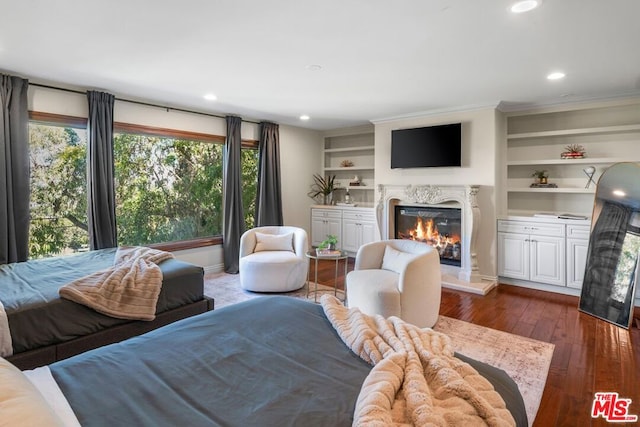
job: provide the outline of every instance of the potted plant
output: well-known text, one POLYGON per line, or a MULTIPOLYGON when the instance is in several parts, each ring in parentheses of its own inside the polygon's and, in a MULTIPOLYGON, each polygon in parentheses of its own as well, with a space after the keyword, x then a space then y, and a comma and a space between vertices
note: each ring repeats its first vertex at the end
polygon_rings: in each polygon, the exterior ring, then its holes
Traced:
POLYGON ((547 184, 548 180, 547 170, 535 170, 533 174, 531 176, 536 178, 537 182, 540 184, 547 184))
POLYGON ((331 197, 333 192, 336 188, 335 183, 335 175, 323 177, 323 176, 317 174, 313 174, 314 182, 311 187, 311 191, 307 194, 314 199, 319 196, 323 196, 323 204, 327 205, 331 203, 331 197))
POLYGON ((327 235, 327 238, 321 242, 318 246, 319 251, 320 250, 324 250, 331 251, 336 250, 337 245, 338 241, 336 235, 327 235))

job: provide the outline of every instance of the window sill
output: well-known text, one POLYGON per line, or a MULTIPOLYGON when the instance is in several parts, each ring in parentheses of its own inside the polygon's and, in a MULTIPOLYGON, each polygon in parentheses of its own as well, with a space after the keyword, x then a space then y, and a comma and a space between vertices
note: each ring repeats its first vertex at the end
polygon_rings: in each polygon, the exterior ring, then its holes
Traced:
POLYGON ((171 252, 177 251, 197 248, 210 246, 221 245, 223 241, 222 236, 213 236, 209 237, 182 241, 163 243, 153 244, 146 246, 156 249, 171 252))

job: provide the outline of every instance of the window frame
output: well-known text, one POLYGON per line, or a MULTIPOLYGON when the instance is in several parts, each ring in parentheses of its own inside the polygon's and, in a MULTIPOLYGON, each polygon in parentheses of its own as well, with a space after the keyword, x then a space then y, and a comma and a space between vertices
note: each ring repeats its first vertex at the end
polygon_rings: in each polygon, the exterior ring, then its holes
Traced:
MULTIPOLYGON (((226 140, 225 136, 166 128, 119 122, 114 122, 113 133, 129 133, 196 141, 220 144, 224 144, 226 140)), ((156 249, 167 251, 172 251, 185 250, 218 245, 222 245, 223 241, 222 235, 211 236, 171 242, 150 244, 146 246, 156 249)), ((29 111, 29 120, 37 123, 44 124, 66 126, 77 128, 87 128, 87 118, 81 117, 34 111, 29 111)), ((244 149, 258 149, 258 140, 248 139, 241 139, 241 147, 244 149)))

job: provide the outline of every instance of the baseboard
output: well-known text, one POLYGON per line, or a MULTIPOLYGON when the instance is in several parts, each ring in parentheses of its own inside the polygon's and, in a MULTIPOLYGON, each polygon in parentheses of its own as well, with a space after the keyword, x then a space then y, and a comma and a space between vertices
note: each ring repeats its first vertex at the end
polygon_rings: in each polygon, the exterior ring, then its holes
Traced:
POLYGON ((224 264, 220 263, 222 264, 217 264, 203 267, 205 274, 210 273, 219 273, 224 272, 224 264))

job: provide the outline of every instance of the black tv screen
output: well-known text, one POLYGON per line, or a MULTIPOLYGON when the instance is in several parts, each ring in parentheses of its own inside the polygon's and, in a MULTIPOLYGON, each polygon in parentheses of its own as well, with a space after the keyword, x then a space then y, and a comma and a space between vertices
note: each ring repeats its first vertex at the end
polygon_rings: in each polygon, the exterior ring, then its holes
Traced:
POLYGON ((449 167, 461 167, 461 123, 450 124, 409 129, 393 130, 391 144, 391 168, 449 167))

